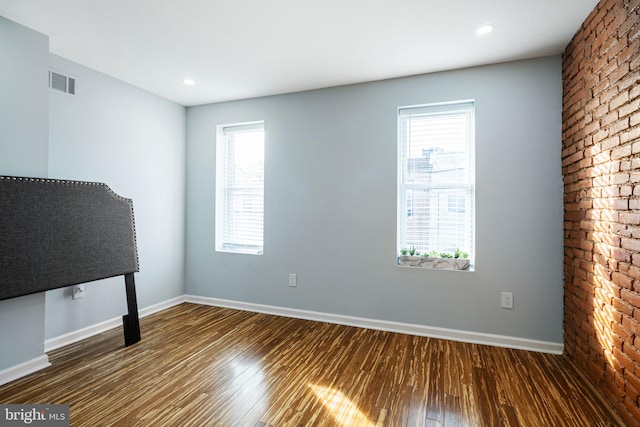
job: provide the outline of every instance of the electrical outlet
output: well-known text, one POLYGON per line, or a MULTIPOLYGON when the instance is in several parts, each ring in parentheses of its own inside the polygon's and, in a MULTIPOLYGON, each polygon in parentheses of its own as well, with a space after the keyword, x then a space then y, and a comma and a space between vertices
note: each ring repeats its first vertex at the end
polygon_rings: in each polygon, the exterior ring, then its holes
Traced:
POLYGON ((292 287, 297 287, 297 278, 296 274, 290 273, 289 276, 289 286, 292 287))
POLYGON ((501 306, 502 308, 513 309, 513 293, 511 292, 502 292, 501 297, 501 306))
POLYGON ((78 285, 74 285, 72 289, 73 291, 72 295, 72 299, 79 299, 84 297, 87 285, 85 284, 82 284, 78 285))

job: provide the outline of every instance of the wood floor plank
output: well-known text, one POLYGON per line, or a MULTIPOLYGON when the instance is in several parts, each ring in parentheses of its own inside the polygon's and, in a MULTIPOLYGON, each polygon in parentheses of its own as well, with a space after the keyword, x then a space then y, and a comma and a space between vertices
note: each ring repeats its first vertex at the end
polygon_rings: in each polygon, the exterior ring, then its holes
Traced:
POLYGON ((444 420, 443 425, 450 427, 458 427, 462 425, 462 416, 461 418, 462 411, 461 404, 461 400, 458 396, 446 395, 444 401, 444 420))
POLYGON ((576 374, 566 357, 434 339, 185 303, 141 319, 143 340, 134 346, 119 348, 122 331, 118 328, 49 353, 51 367, 0 387, 0 403, 69 403, 72 426, 235 426, 241 427, 332 426, 440 426, 554 426, 616 425, 617 420, 576 374))
POLYGON ((427 384, 425 384, 427 396, 426 403, 426 419, 440 423, 444 423, 444 398, 445 394, 444 385, 444 374, 447 369, 444 357, 444 349, 431 352, 429 360, 429 376, 427 384))

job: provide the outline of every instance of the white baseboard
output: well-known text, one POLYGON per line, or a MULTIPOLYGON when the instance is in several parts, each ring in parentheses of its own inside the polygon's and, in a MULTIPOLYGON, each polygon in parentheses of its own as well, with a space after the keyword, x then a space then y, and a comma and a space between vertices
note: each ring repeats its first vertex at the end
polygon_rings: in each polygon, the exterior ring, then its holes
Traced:
POLYGON ((114 318, 65 334, 49 339, 45 340, 44 347, 45 353, 82 340, 98 334, 114 328, 120 325, 123 319, 119 318, 114 318))
POLYGON ((11 367, 4 370, 0 371, 0 386, 45 368, 51 365, 46 354, 41 356, 11 367))
MULTIPOLYGON (((81 329, 46 340, 44 344, 44 351, 48 352, 85 339, 117 327, 122 324, 122 317, 116 317, 81 329)), ((183 295, 138 310, 140 318, 150 315, 168 308, 185 302, 185 296, 183 295)))
POLYGON ((295 318, 380 330, 442 339, 532 351, 554 354, 562 354, 564 349, 564 343, 551 342, 460 330, 389 321, 364 318, 273 306, 191 295, 185 295, 185 302, 229 308, 295 318))
POLYGON ((139 317, 145 317, 150 315, 180 304, 186 301, 185 298, 185 294, 165 301, 143 308, 139 310, 139 317))
MULTIPOLYGON (((564 347, 563 343, 550 342, 506 336, 413 324, 357 317, 282 307, 191 295, 183 295, 139 310, 139 317, 144 317, 185 302, 214 306, 275 315, 344 325, 435 338, 540 352, 554 354, 562 354, 564 347)), ((116 317, 88 327, 46 340, 44 344, 44 351, 48 352, 79 341, 120 326, 122 321, 121 317, 116 317)), ((15 366, 0 371, 0 385, 4 384, 50 366, 47 355, 39 357, 15 366)))

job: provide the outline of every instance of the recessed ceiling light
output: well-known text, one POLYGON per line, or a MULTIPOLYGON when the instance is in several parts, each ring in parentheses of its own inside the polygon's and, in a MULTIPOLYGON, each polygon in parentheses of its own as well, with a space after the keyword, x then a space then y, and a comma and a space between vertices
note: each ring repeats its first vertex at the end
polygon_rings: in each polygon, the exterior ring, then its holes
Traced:
POLYGON ((183 83, 186 85, 190 86, 195 84, 195 81, 191 79, 187 78, 183 80, 183 83))
POLYGON ((481 26, 476 29, 476 33, 479 35, 485 35, 491 33, 495 28, 495 26, 491 24, 486 24, 481 26))

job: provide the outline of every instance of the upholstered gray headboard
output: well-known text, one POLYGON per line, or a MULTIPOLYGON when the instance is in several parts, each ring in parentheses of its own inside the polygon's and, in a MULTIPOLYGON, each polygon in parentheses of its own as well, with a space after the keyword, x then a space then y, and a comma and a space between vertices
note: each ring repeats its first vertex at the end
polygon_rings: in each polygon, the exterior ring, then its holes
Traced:
MULTIPOLYGON (((0 300, 6 299, 125 274, 129 301, 131 290, 135 304, 135 289, 133 283, 133 273, 139 271, 132 200, 117 196, 107 185, 101 183, 35 178, 0 176, 0 300)), ((134 316, 137 324, 137 302, 134 316)))

